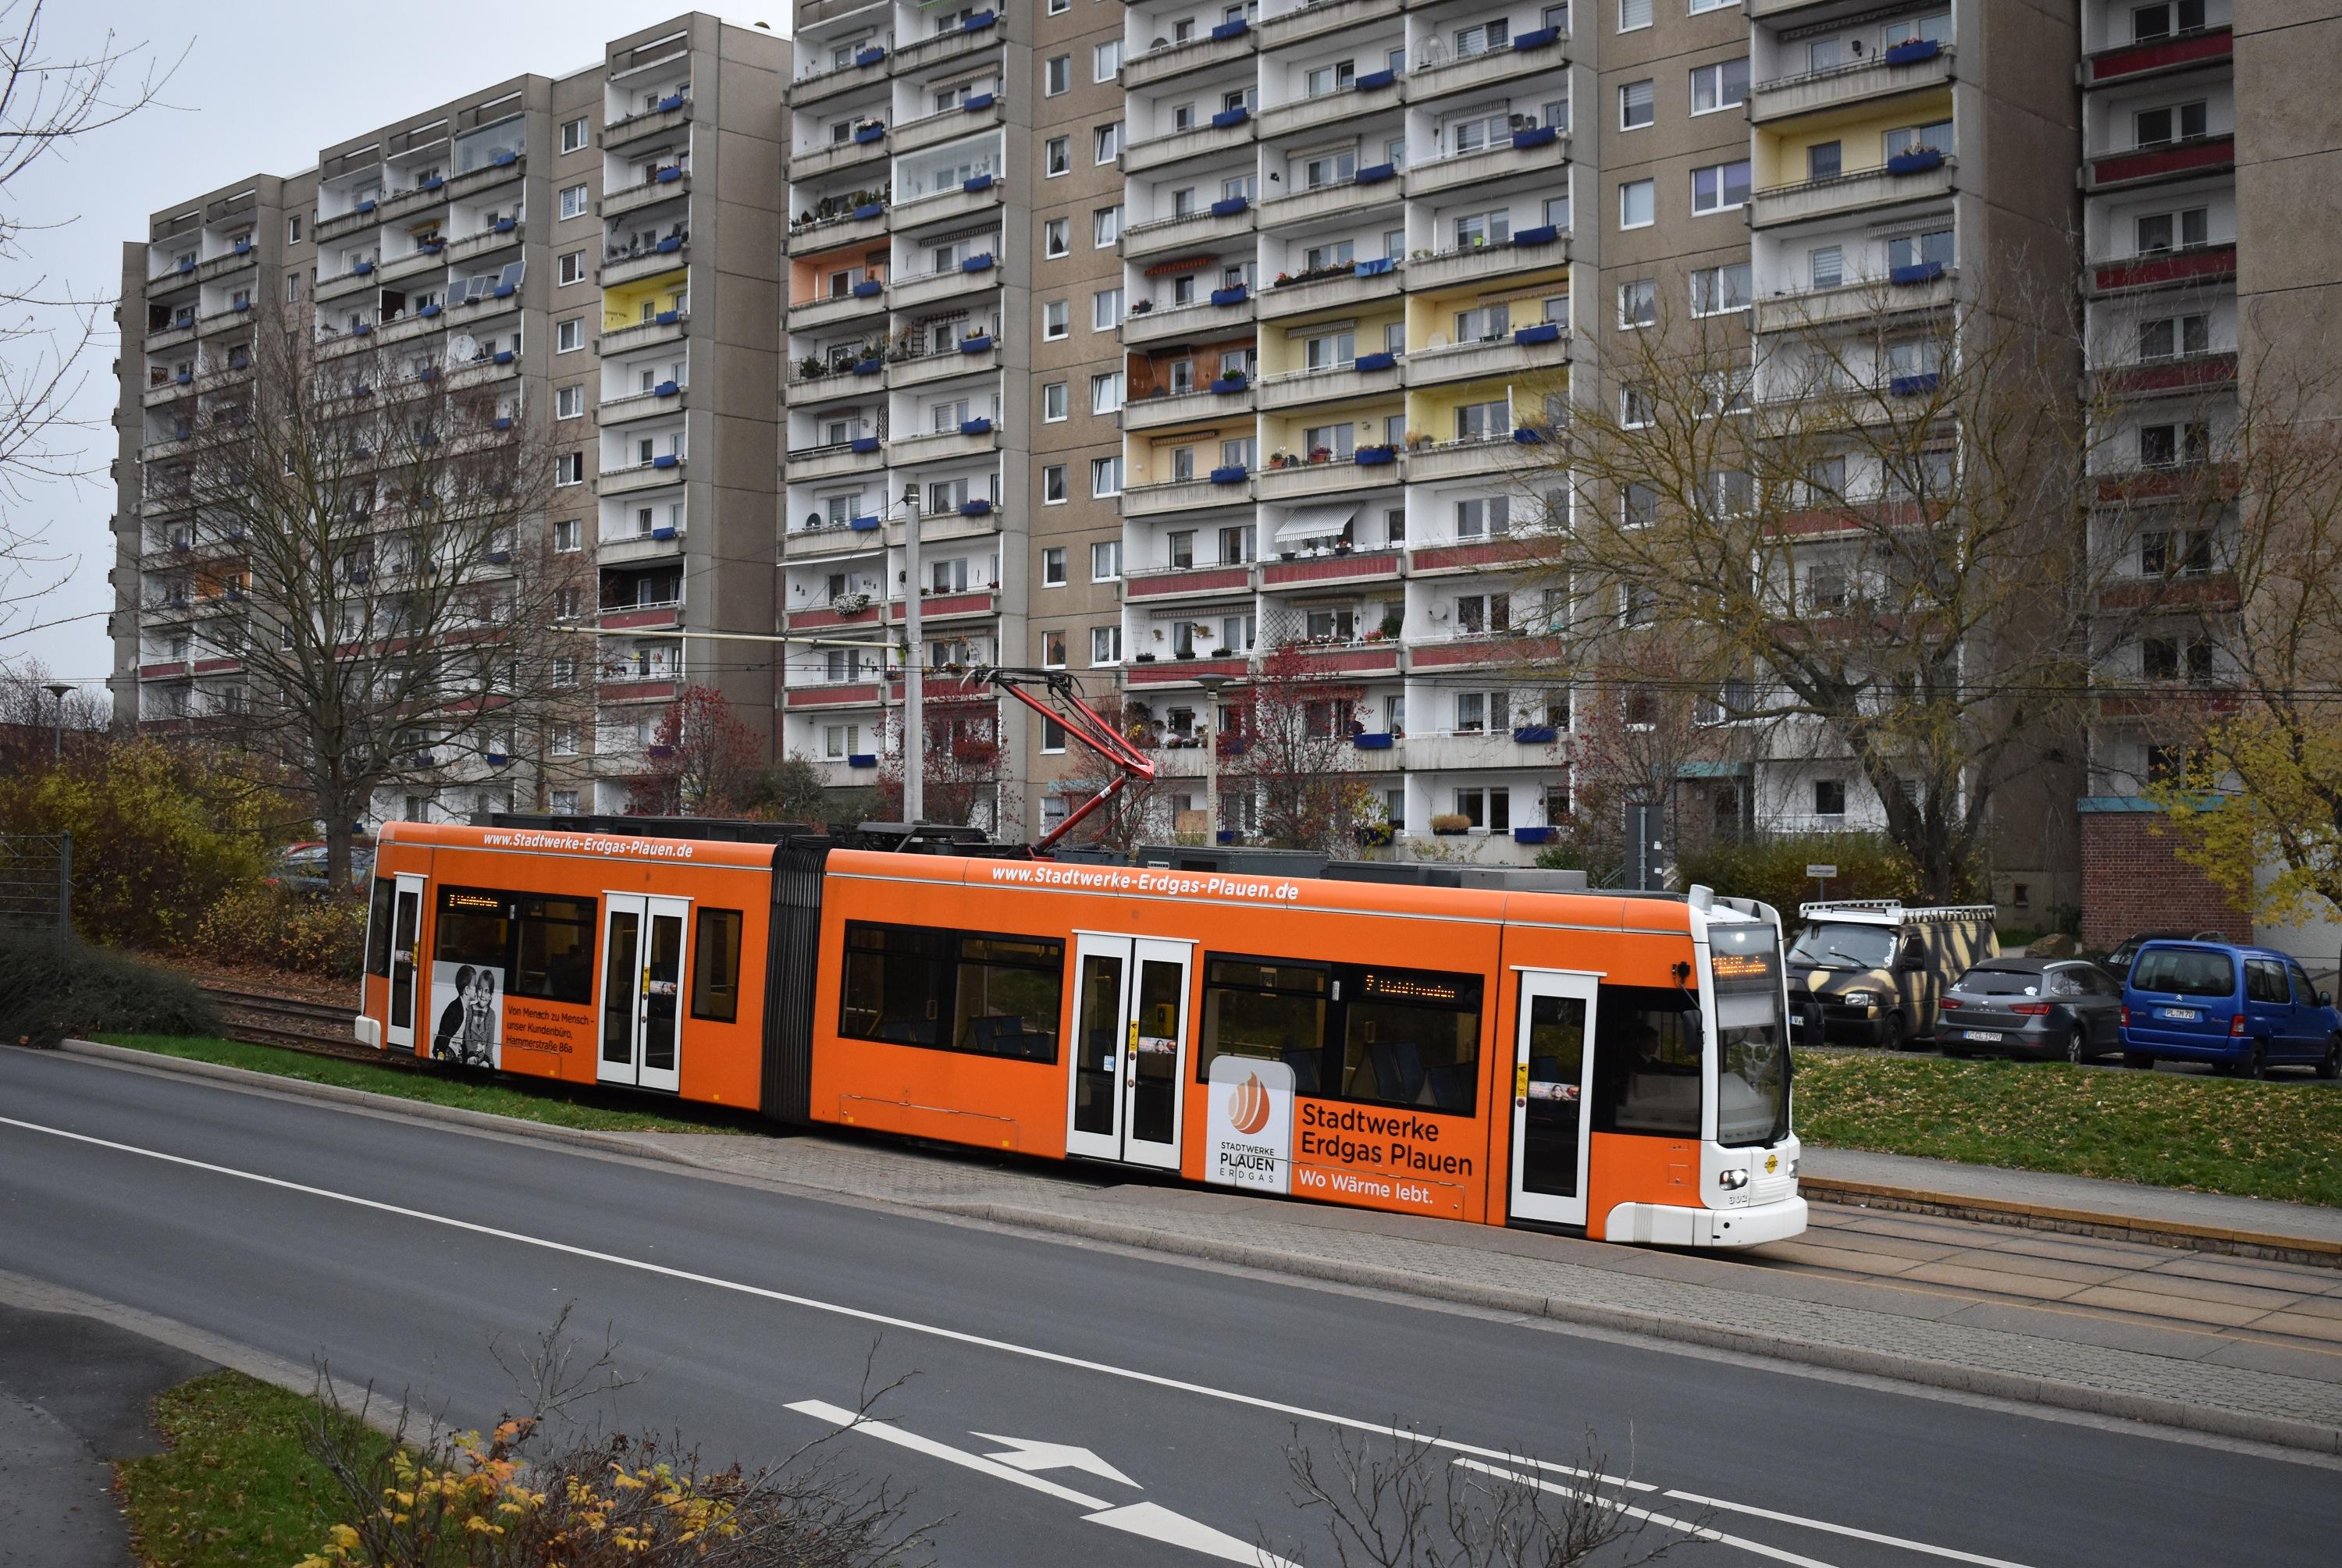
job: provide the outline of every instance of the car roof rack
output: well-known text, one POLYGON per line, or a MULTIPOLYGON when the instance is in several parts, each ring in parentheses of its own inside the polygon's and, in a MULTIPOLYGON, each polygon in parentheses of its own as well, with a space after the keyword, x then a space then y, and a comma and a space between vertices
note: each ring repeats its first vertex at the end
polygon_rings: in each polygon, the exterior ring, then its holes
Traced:
POLYGON ((1899 921, 1944 922, 1997 919, 1997 906, 1991 904, 1949 905, 1907 905, 1898 899, 1837 899, 1803 903, 1799 907, 1800 918, 1811 919, 1837 914, 1887 914, 1899 921))

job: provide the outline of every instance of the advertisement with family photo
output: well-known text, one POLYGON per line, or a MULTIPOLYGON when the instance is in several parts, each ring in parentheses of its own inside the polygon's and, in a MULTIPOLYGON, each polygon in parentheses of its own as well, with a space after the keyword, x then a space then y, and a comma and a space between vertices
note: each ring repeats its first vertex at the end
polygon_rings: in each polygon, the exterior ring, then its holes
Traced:
POLYGON ((499 967, 440 960, 434 963, 431 1010, 432 1031, 430 1054, 435 1059, 482 1067, 500 1067, 502 1004, 506 978, 499 967))

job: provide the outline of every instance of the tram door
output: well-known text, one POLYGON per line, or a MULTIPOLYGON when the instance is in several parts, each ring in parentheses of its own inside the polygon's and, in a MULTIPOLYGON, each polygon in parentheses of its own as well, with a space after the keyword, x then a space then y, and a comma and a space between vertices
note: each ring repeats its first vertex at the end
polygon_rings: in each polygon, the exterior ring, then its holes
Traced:
POLYGON ((1521 974, 1514 1085, 1509 1214, 1513 1218, 1570 1224, 1586 1223, 1589 1115, 1593 1080, 1596 979, 1595 975, 1525 970, 1521 974))
POLYGON ((1076 945, 1076 974, 1067 1139, 1068 1154, 1172 1170, 1179 1166, 1179 1130, 1186 1074, 1188 983, 1193 946, 1186 942, 1080 933, 1076 945))
POLYGON ((688 900, 616 893, 606 894, 598 1081, 673 1092, 679 1091, 679 1036, 686 961, 685 933, 689 906, 688 900))
POLYGON ((402 1047, 411 1053, 415 1050, 415 1021, 418 1010, 417 984, 423 971, 419 951, 424 879, 416 874, 398 874, 395 879, 392 921, 389 974, 389 1007, 384 1036, 385 1047, 402 1047))

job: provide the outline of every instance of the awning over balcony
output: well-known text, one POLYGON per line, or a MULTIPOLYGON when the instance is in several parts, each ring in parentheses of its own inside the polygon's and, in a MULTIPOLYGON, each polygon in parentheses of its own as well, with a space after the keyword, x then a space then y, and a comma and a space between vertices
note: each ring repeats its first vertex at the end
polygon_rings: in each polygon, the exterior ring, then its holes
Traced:
POLYGON ((1323 504, 1299 507, 1276 526, 1273 542, 1279 547, 1316 540, 1339 536, 1346 529, 1356 514, 1357 507, 1354 504, 1323 504))
POLYGON ((1206 255, 1184 257, 1155 264, 1146 268, 1144 275, 1150 277, 1179 275, 1201 270, 1213 265, 1220 258, 1206 255))

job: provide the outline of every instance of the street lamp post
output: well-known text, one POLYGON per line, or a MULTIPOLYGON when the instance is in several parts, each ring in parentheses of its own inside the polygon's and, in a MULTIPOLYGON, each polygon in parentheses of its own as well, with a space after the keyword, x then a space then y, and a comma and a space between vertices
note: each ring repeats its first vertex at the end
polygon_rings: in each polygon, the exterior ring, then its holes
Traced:
POLYGON ((1197 683, 1206 692, 1208 702, 1206 741, 1206 845, 1216 846, 1219 842, 1219 801, 1217 744, 1219 730, 1219 693, 1229 678, 1222 674, 1209 673, 1197 674, 1197 683))
POLYGON ((924 818, 923 636, 921 613, 921 514, 919 488, 916 483, 906 485, 900 509, 906 514, 905 624, 906 648, 904 713, 904 784, 903 812, 906 822, 915 825, 924 818))
POLYGON ((54 755, 61 761, 63 749, 64 707, 65 697, 74 688, 67 683, 49 683, 45 688, 55 697, 56 705, 54 746, 54 755))

